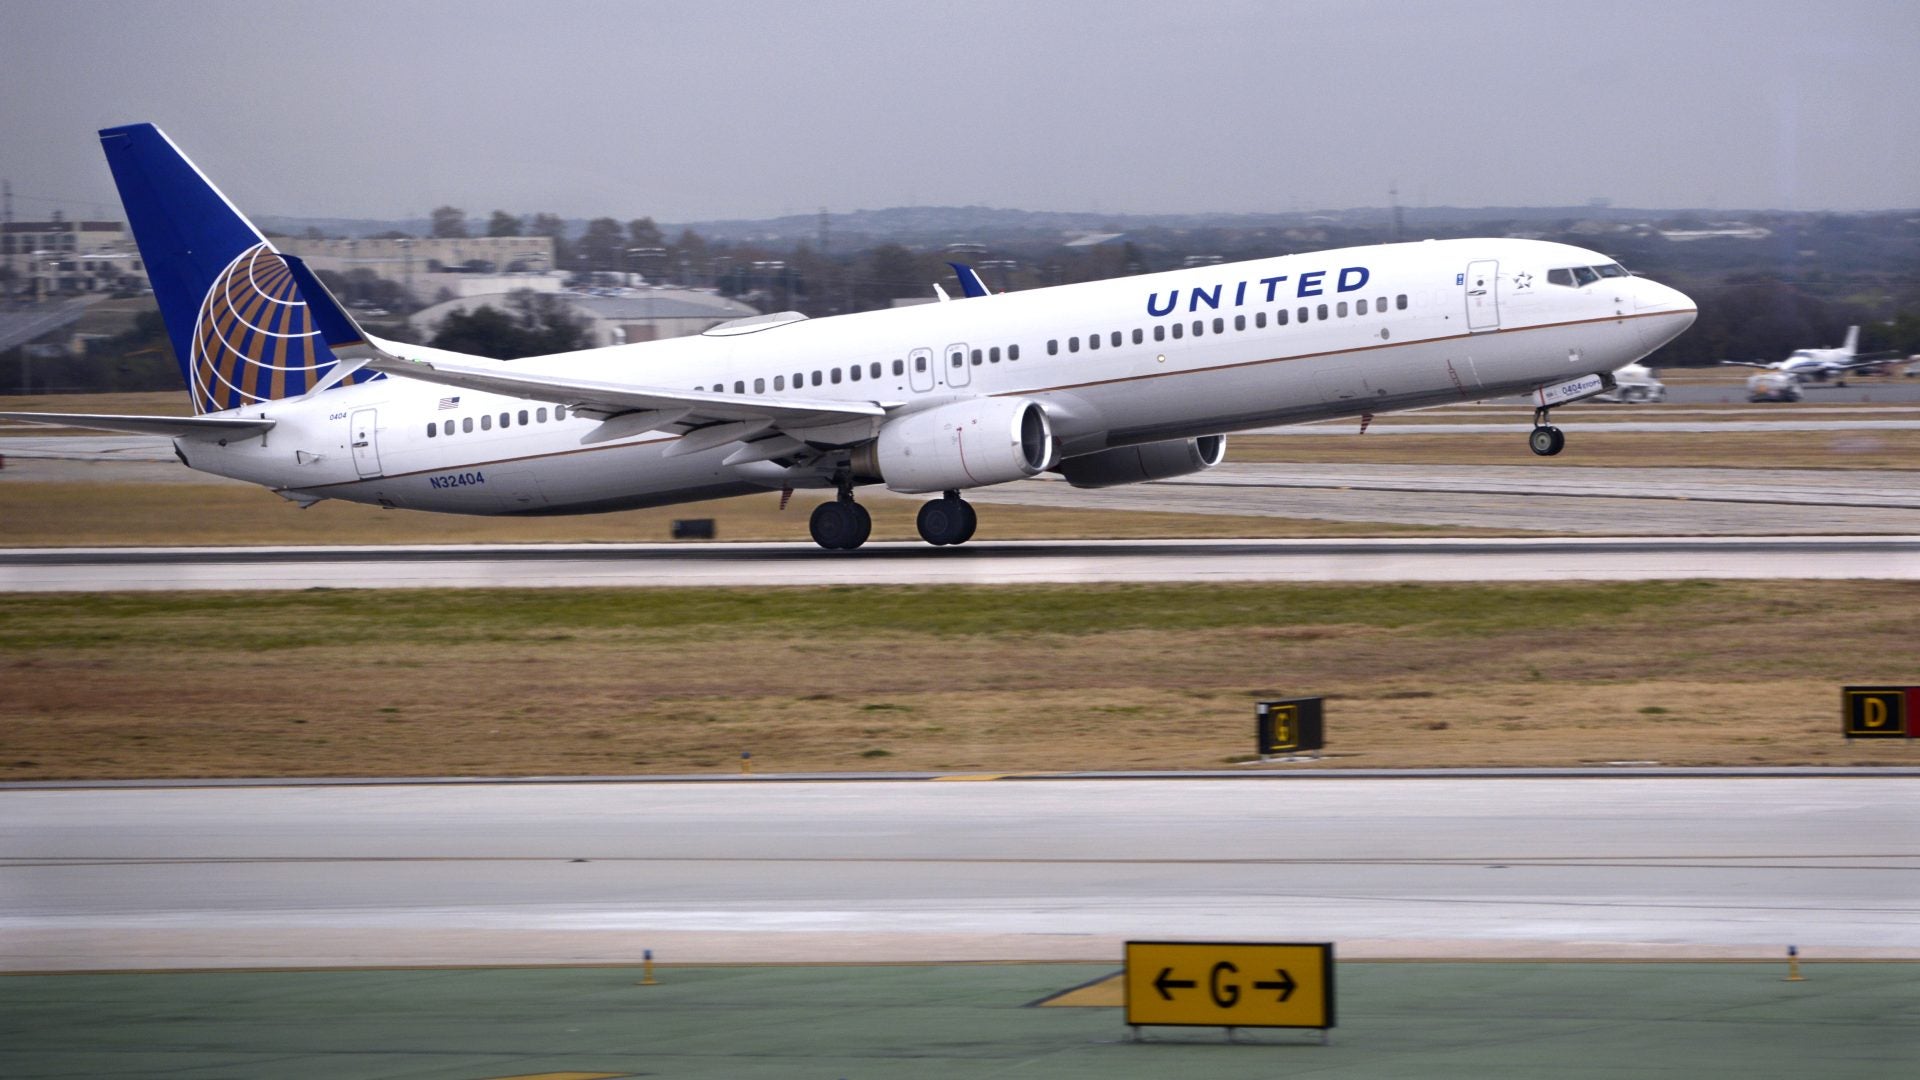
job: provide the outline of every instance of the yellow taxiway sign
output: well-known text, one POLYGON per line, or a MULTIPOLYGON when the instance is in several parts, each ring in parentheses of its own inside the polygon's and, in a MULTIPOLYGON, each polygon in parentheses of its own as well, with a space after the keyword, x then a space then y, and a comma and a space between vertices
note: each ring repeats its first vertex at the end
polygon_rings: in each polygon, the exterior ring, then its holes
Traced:
POLYGON ((1335 1026, 1332 943, 1242 943, 1129 941, 1125 947, 1126 1022, 1131 1025, 1328 1028, 1335 1026))

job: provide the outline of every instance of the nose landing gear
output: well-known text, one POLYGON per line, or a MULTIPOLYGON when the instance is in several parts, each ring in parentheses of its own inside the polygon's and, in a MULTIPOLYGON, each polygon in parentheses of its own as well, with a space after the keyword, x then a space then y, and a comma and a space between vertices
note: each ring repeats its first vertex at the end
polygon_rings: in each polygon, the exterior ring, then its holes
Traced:
POLYGON ((1549 424, 1549 413, 1547 409, 1536 409, 1534 420, 1535 425, 1529 437, 1529 446, 1533 453, 1540 456, 1553 456, 1559 454, 1565 446, 1565 435, 1560 429, 1549 424))
POLYGON ((959 497, 958 491, 946 491, 942 498, 929 501, 922 506, 917 518, 917 528, 923 539, 936 547, 962 544, 972 537, 977 526, 977 515, 972 506, 959 497))

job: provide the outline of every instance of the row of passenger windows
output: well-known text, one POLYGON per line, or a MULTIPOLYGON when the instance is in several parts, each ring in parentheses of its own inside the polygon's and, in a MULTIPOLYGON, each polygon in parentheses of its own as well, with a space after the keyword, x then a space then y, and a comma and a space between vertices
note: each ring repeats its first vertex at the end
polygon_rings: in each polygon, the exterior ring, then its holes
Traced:
MULTIPOLYGON (((906 374, 907 360, 895 359, 887 366, 880 361, 812 371, 772 376, 771 389, 776 392, 813 386, 882 379, 889 368, 895 378, 906 374)), ((1300 322, 1369 315, 1370 302, 1363 298, 1350 305, 1348 301, 1275 310, 1272 325, 1283 326, 1295 319, 1300 322)), ((1002 347, 948 349, 948 361, 951 368, 1001 363, 1003 355, 1002 347)), ((1201 337, 1208 331, 1208 320, 1153 325, 1152 340, 1183 339, 1190 324, 1192 336, 1201 337)), ((542 406, 531 413, 523 408, 517 414, 518 425, 548 422, 549 410, 542 406)), ((455 434, 455 420, 428 424, 427 437, 455 434)), ((1576 268, 1587 275, 1624 276, 1626 271, 1616 266, 1604 268, 1576 268), (1596 270, 1618 271, 1597 275, 1596 270)), ((921 351, 912 356, 915 373, 927 372, 928 353, 921 351)), ((1105 339, 1112 348, 1122 347, 1128 335, 1116 329, 1105 339)), ((751 379, 751 394, 768 393, 768 378, 751 379)), ((1265 310, 1253 313, 1253 329, 1266 329, 1269 317, 1265 310)), ((1245 331, 1250 323, 1245 313, 1232 316, 1233 331, 1245 331)), ((1086 335, 1086 349, 1095 350, 1102 348, 1102 334, 1086 335)), ((1005 347, 1004 356, 1007 361, 1019 361, 1021 348, 1016 344, 1005 347)), ((491 430, 495 423, 493 414, 478 416, 479 431, 491 430)), ((1211 318, 1211 333, 1226 333, 1226 317, 1211 318)), ((513 427, 515 413, 497 413, 499 428, 513 427)), ((475 417, 459 418, 460 431, 470 433, 475 430, 475 417)), ((1388 311, 1388 297, 1381 296, 1372 302, 1372 310, 1381 313, 1388 311)), ((1146 342, 1146 330, 1133 328, 1130 341, 1137 346, 1146 342)), ((731 389, 736 395, 749 393, 747 380, 734 380, 731 389)), ((1067 352, 1080 352, 1082 337, 1067 338, 1067 352)), ((1408 306, 1407 294, 1394 297, 1394 308, 1404 311, 1408 306)), ((1557 284, 1572 284, 1553 277, 1572 273, 1566 270, 1552 270, 1548 277, 1557 284)), ((564 406, 552 409, 552 419, 559 422, 567 417, 564 406)), ((1046 347, 1049 355, 1059 354, 1059 340, 1051 339, 1046 347)), ((727 393, 727 383, 714 383, 711 392, 727 393)))
MULTIPOLYGON (((835 385, 881 379, 889 369, 895 378, 906 375, 907 360, 894 358, 888 366, 879 361, 807 372, 793 372, 790 383, 787 375, 774 375, 771 380, 771 391, 778 392, 810 386, 835 385)), ((732 383, 732 394, 764 394, 768 392, 769 380, 763 376, 751 380, 751 391, 747 380, 737 380, 732 383)), ((971 349, 971 364, 1000 363, 1004 353, 1000 346, 971 349)), ((956 348, 949 352, 949 364, 956 369, 968 363, 968 349, 956 348)), ((928 371, 928 352, 920 352, 912 357, 914 370, 919 375, 928 371)), ((1004 354, 1007 360, 1017 361, 1021 353, 1018 344, 1006 346, 1004 354)), ((716 393, 728 393, 727 383, 716 383, 707 388, 716 393)))
MULTIPOLYGON (((504 411, 497 414, 497 424, 502 429, 539 423, 543 424, 549 422, 549 409, 543 406, 532 410, 504 411)), ((458 430, 465 433, 476 431, 476 417, 468 416, 460 418, 428 423, 427 434, 429 438, 455 435, 457 423, 458 430)), ((482 414, 477 418, 478 430, 485 431, 492 430, 496 422, 496 414, 482 414)), ((551 411, 551 419, 556 422, 563 421, 567 418, 567 409, 562 406, 554 406, 551 411)))
MULTIPOLYGON (((1312 306, 1301 306, 1296 309, 1280 308, 1273 313, 1273 326, 1283 326, 1294 320, 1305 324, 1315 318, 1322 320, 1369 314, 1370 306, 1368 299, 1360 299, 1350 307, 1348 301, 1312 306)), ((1190 323, 1180 322, 1153 325, 1151 333, 1153 341, 1179 340, 1186 336, 1190 325, 1191 335, 1198 338, 1208 332, 1209 320, 1197 319, 1190 323)), ((1214 316, 1210 321, 1211 333, 1220 334, 1227 332, 1227 318, 1214 316)), ((1126 341, 1125 331, 1111 331, 1106 340, 1110 347, 1121 347, 1126 341)), ((1264 311, 1254 312, 1251 322, 1254 330, 1268 327, 1268 314, 1264 311)), ((1250 320, 1244 313, 1232 317, 1232 330, 1246 331, 1250 320)), ((1094 333, 1085 337, 1086 349, 1095 350, 1102 348, 1102 334, 1094 333)), ((1388 310, 1388 299, 1383 296, 1372 302, 1371 309, 1382 314, 1388 310)), ((1146 331, 1135 327, 1131 332, 1131 342, 1136 345, 1144 344, 1146 331)), ((1076 336, 1067 338, 1067 352, 1080 352, 1082 338, 1076 336)), ((1399 294, 1394 299, 1395 309, 1404 310, 1409 306, 1407 294, 1399 294)), ((1058 355, 1059 340, 1048 341, 1048 355, 1058 355)))

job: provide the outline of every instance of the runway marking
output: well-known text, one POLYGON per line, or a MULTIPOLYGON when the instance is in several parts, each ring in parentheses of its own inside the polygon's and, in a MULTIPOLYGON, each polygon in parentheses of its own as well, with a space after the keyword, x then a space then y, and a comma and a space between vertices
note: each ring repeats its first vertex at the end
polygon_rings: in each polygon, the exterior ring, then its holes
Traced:
POLYGON ((518 1074, 514 1076, 493 1078, 490 1080, 617 1080, 634 1074, 595 1072, 585 1072, 569 1071, 532 1074, 518 1074))

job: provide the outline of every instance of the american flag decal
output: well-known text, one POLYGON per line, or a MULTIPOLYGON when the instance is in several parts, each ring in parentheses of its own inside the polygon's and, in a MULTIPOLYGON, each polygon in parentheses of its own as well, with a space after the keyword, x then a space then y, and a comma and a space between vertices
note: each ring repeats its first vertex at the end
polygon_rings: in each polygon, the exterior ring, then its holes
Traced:
POLYGON ((456 408, 460 401, 460 396, 453 396, 440 398, 438 408, 443 410, 456 408))

